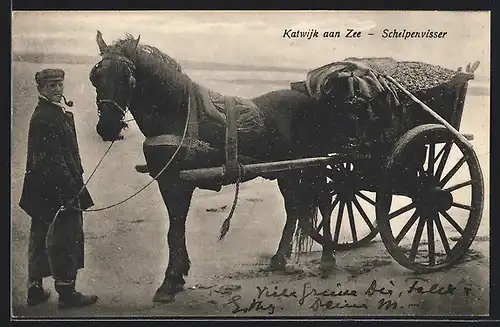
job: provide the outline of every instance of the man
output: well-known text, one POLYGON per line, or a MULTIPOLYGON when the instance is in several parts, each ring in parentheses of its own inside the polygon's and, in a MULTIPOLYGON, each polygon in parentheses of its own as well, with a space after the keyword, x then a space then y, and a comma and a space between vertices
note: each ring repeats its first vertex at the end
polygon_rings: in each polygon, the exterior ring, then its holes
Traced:
POLYGON ((62 103, 65 72, 60 69, 46 69, 36 73, 35 78, 39 95, 38 104, 32 115, 29 128, 26 170, 22 194, 19 205, 31 218, 28 271, 29 278, 27 305, 36 305, 48 300, 50 293, 43 288, 42 281, 44 277, 52 276, 55 281, 55 288, 59 296, 58 303, 60 308, 80 307, 95 303, 98 299, 96 295, 86 296, 75 290, 75 285, 78 269, 83 268, 84 243, 82 211, 94 205, 93 201, 83 182, 83 170, 80 157, 73 114, 67 111, 62 103))

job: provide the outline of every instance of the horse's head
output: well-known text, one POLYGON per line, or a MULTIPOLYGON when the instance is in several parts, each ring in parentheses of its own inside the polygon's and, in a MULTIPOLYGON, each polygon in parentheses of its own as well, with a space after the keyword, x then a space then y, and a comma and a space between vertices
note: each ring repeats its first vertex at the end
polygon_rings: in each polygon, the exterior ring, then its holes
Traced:
POLYGON ((129 59, 131 55, 135 50, 139 42, 140 36, 136 39, 130 37, 121 44, 113 46, 107 46, 102 37, 101 33, 98 30, 96 40, 99 48, 102 60, 93 67, 89 75, 89 79, 96 90, 97 95, 96 100, 99 117, 96 127, 96 131, 104 141, 118 140, 124 138, 121 134, 122 129, 127 127, 124 117, 129 106, 136 82, 134 75, 135 67, 134 63, 129 59))

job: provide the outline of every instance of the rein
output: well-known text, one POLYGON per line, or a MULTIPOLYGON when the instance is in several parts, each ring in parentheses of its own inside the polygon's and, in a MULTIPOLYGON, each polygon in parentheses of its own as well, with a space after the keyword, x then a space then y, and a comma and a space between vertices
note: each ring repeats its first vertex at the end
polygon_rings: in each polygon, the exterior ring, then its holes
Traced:
MULTIPOLYGON (((73 206, 67 207, 63 205, 58 209, 52 221, 49 225, 49 229, 54 228, 54 224, 61 211, 70 210, 74 210, 82 212, 92 212, 103 211, 115 207, 124 203, 136 196, 159 178, 162 173, 168 168, 180 150, 184 142, 187 135, 191 113, 191 95, 188 93, 188 105, 185 125, 181 139, 174 152, 165 165, 155 177, 145 185, 129 196, 120 201, 110 205, 95 209, 88 209, 84 210, 73 206)), ((219 240, 221 242, 227 232, 228 232, 231 219, 233 216, 238 200, 239 190, 242 174, 242 167, 239 163, 238 175, 234 197, 230 212, 228 216, 224 221, 221 227, 219 240)), ((90 181, 100 165, 112 147, 115 141, 113 140, 78 193, 69 203, 70 203, 77 199, 90 181)), ((130 83, 135 80, 131 66, 135 69, 134 63, 129 59, 120 55, 113 57, 113 59, 124 62, 129 72, 130 83)), ((124 115, 128 112, 128 106, 126 109, 122 108, 119 104, 112 100, 107 99, 97 100, 97 104, 102 103, 110 103, 124 115)), ((111 58, 105 55, 102 60, 111 58)), ((132 121, 136 119, 129 119, 124 122, 132 121)), ((98 63, 96 67, 100 64, 98 63)))
MULTIPOLYGON (((95 209, 88 209, 84 210, 80 208, 74 207, 72 206, 68 208, 63 206, 60 207, 56 213, 52 222, 50 225, 54 224, 60 212, 66 210, 70 209, 82 212, 94 212, 106 210, 122 204, 131 199, 137 195, 158 179, 161 175, 171 163, 178 153, 179 152, 187 134, 189 123, 191 111, 191 101, 188 95, 188 107, 186 121, 184 128, 182 137, 176 149, 169 160, 156 176, 150 181, 145 185, 131 195, 116 203, 110 205, 95 209)), ((88 184, 102 162, 105 157, 108 153, 113 145, 115 141, 112 141, 110 145, 103 155, 87 180, 82 187, 78 193, 70 202, 74 201, 78 197, 88 184)))
MULTIPOLYGON (((117 54, 115 55, 104 55, 102 56, 102 60, 97 64, 96 65, 97 68, 101 62, 106 59, 120 61, 124 63, 129 73, 129 79, 134 79, 133 74, 134 69, 135 71, 135 66, 133 62, 129 59, 121 55, 117 54)), ((109 103, 111 104, 122 113, 123 117, 128 111, 128 107, 124 108, 115 101, 114 100, 106 99, 96 100, 97 105, 101 103, 109 103)), ((100 115, 100 110, 99 113, 100 115)), ((129 81, 130 84, 130 80, 129 81)))

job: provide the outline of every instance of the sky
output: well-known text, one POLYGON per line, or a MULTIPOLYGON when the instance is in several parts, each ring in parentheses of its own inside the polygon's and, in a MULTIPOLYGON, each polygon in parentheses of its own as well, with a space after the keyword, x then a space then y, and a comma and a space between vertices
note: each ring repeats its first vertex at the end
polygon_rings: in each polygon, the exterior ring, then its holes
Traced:
POLYGON ((482 61, 476 74, 489 77, 490 65, 490 12, 461 12, 359 11, 317 11, 313 12, 281 11, 233 11, 228 12, 206 11, 199 12, 129 11, 63 11, 59 12, 13 12, 12 17, 12 52, 67 53, 81 55, 98 55, 95 39, 96 31, 100 29, 107 44, 129 33, 135 36, 141 35, 141 43, 155 46, 176 59, 254 65, 297 67, 310 69, 351 56, 360 57, 392 57, 399 60, 410 60, 423 61, 453 69, 478 60, 482 61), (283 37, 285 29, 300 30, 339 31, 344 35, 348 28, 363 32, 359 39, 344 38, 290 39, 283 37), (383 29, 405 29, 413 31, 444 31, 448 33, 443 39, 414 39, 410 40, 382 39, 383 29), (375 33, 371 37, 366 33, 375 33))

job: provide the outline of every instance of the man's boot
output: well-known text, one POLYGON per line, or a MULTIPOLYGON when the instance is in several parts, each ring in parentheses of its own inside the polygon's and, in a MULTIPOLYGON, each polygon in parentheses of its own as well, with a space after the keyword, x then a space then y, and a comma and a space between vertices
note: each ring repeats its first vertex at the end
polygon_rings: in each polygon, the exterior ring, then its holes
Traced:
POLYGON ((149 169, 147 165, 148 164, 139 164, 135 166, 136 171, 140 173, 149 173, 149 169))
POLYGON ((28 306, 32 306, 40 304, 47 301, 48 300, 50 296, 50 292, 43 289, 42 279, 38 279, 36 280, 30 279, 27 294, 27 302, 28 306))
POLYGON ((59 308, 69 308, 82 307, 94 304, 99 298, 95 295, 84 295, 79 292, 75 291, 75 280, 69 281, 55 280, 55 288, 59 295, 59 299, 58 304, 59 308))

